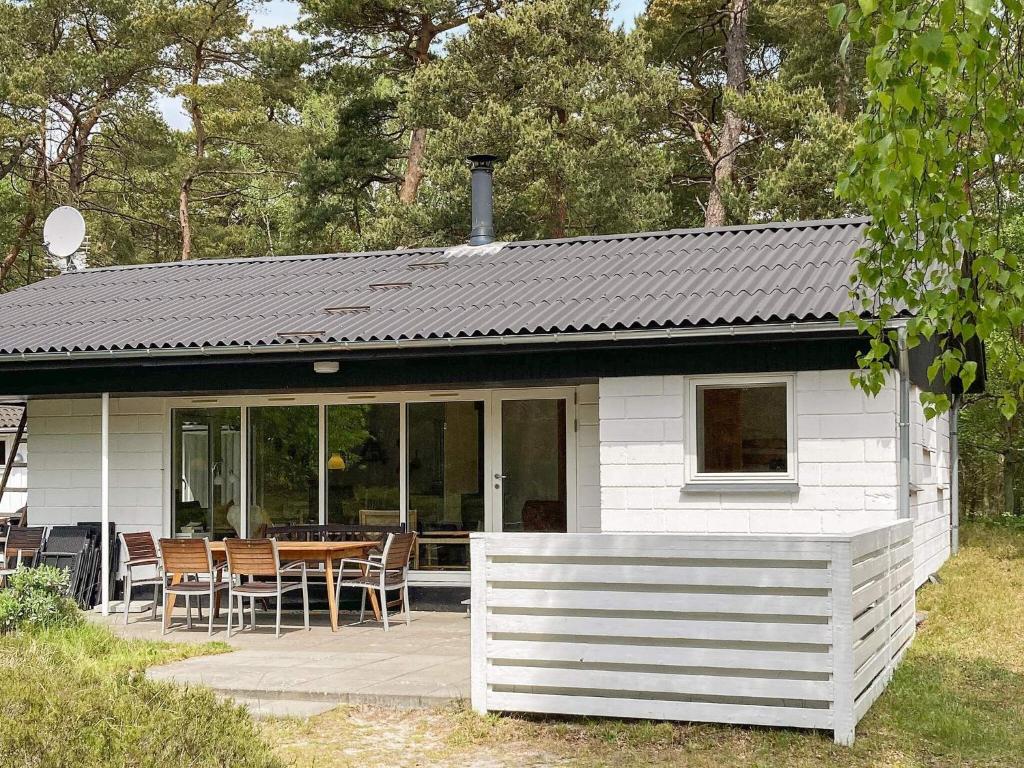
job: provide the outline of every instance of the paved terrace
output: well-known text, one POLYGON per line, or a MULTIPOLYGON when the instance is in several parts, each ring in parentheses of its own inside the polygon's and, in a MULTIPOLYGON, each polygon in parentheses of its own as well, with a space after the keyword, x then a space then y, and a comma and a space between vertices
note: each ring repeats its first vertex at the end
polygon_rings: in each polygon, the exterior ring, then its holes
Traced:
POLYGON ((121 637, 200 643, 210 640, 226 642, 236 650, 230 653, 195 658, 149 669, 149 678, 189 685, 203 685, 247 705, 258 715, 313 715, 345 702, 410 707, 436 706, 470 698, 470 620, 465 613, 413 612, 411 625, 406 626, 403 613, 385 634, 381 624, 370 621, 358 626, 350 625, 358 616, 342 613, 339 631, 332 634, 326 615, 315 612, 311 615, 311 631, 302 630, 301 613, 284 613, 281 639, 274 638, 273 613, 259 613, 255 632, 248 626, 228 639, 225 630, 226 612, 215 621, 214 634, 208 639, 205 622, 194 621, 191 631, 184 628, 184 609, 179 605, 171 633, 161 636, 161 621, 151 621, 148 613, 132 613, 126 627, 121 613, 106 618, 90 613, 92 620, 106 625, 121 637))

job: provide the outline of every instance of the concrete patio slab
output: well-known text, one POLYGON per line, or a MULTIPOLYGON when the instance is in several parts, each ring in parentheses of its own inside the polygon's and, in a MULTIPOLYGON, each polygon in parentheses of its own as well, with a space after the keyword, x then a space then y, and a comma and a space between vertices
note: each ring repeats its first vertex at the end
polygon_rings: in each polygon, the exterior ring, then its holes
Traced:
POLYGON ((411 626, 399 620, 386 634, 376 622, 352 626, 353 619, 343 615, 340 630, 333 634, 324 616, 315 616, 308 632, 301 627, 301 615, 285 613, 281 638, 275 638, 271 616, 259 615, 257 628, 237 631, 228 639, 223 616, 216 620, 213 636, 208 638, 205 623, 194 620, 192 630, 184 629, 184 612, 179 608, 173 630, 162 636, 160 621, 150 621, 147 616, 132 616, 126 626, 121 615, 89 617, 124 637, 195 643, 223 641, 236 650, 230 653, 199 657, 152 668, 146 674, 152 679, 187 685, 202 685, 246 705, 257 716, 311 716, 344 702, 404 707, 438 706, 470 697, 469 641, 470 621, 464 613, 413 613, 411 626))

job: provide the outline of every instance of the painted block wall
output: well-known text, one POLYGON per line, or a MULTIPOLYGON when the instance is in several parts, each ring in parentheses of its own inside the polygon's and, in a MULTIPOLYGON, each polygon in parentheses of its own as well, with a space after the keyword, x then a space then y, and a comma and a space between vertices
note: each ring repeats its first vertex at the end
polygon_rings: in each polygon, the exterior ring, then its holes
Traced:
MULTIPOLYGON (((94 399, 30 400, 28 426, 32 442, 32 474, 28 496, 31 525, 70 524, 100 520, 100 400, 94 399)), ((110 517, 121 533, 148 529, 159 535, 163 526, 164 450, 164 405, 160 398, 111 398, 110 471, 110 517)))
POLYGON ((597 383, 577 386, 576 427, 577 450, 576 454, 577 470, 576 474, 577 488, 577 522, 578 532, 587 533, 596 533, 601 531, 601 498, 598 401, 599 391, 597 383))
POLYGON ((918 587, 950 557, 951 502, 950 485, 949 422, 948 413, 927 421, 920 400, 920 389, 911 387, 911 482, 910 511, 915 524, 915 583, 918 587))
POLYGON ((684 486, 684 445, 688 429, 684 421, 684 376, 625 377, 600 379, 599 388, 602 530, 611 531, 719 532, 724 533, 843 532, 897 519, 898 514, 897 389, 893 382, 874 398, 850 387, 848 370, 803 372, 796 374, 797 455, 799 491, 782 492, 713 493, 688 491, 684 486))

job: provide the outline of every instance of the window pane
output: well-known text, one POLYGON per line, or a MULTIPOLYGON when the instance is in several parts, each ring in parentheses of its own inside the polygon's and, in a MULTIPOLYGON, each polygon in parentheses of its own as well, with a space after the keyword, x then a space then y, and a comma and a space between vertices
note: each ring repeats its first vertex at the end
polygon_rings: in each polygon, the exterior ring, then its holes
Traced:
POLYGON ((785 384, 733 387, 697 386, 697 430, 698 472, 717 473, 783 473, 788 471, 787 420, 787 391, 785 384))
POLYGON ((327 517, 329 523, 357 525, 399 525, 400 518, 400 406, 395 404, 328 405, 327 412, 327 517))
POLYGON ((409 523, 420 535, 415 565, 422 569, 465 569, 469 567, 468 532, 484 530, 484 481, 483 402, 412 403, 408 405, 408 449, 409 523))
POLYGON ((239 408, 211 408, 207 409, 174 409, 172 415, 173 433, 172 472, 175 479, 173 502, 173 531, 175 535, 212 535, 213 539, 239 535, 241 528, 241 414, 239 408))
POLYGON ((318 410, 316 406, 276 406, 249 408, 250 470, 249 536, 262 535, 267 525, 300 524, 317 524, 319 515, 319 489, 318 410))

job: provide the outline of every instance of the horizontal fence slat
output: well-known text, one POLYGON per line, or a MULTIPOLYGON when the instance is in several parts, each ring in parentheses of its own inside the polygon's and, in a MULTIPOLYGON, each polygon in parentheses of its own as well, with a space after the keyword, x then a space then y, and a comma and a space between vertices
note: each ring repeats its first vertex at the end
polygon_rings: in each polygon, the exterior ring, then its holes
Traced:
POLYGON ((832 658, 831 652, 785 651, 753 649, 666 646, 614 643, 558 642, 534 640, 489 640, 487 647, 488 658, 495 659, 553 661, 568 661, 592 663, 642 664, 689 667, 727 668, 805 672, 827 672, 831 670, 832 658))
POLYGON ((740 613, 751 613, 763 615, 830 616, 831 600, 826 596, 796 595, 661 592, 641 592, 589 589, 559 589, 557 583, 548 588, 510 589, 492 588, 488 590, 487 604, 494 608, 591 609, 633 611, 740 613))
POLYGON ((669 534, 631 534, 625 535, 604 533, 586 535, 574 534, 571 538, 563 537, 557 540, 534 534, 516 534, 519 540, 504 537, 488 539, 488 556, 495 557, 536 556, 551 557, 576 557, 582 554, 592 557, 680 559, 726 559, 823 561, 831 559, 831 543, 824 541, 764 541, 757 538, 718 540, 688 537, 675 537, 669 534))
POLYGON ((833 635, 828 624, 776 623, 754 621, 664 619, 572 616, 491 613, 487 619, 488 631, 495 633, 523 633, 547 635, 568 635, 604 637, 667 638, 728 641, 773 642, 828 645, 833 635))
POLYGON ((702 722, 709 722, 828 729, 832 724, 830 710, 795 707, 781 707, 701 702, 664 701, 639 699, 572 696, 548 694, 491 691, 488 695, 491 710, 636 718, 702 722))
POLYGON ((604 670, 490 665, 487 672, 488 685, 525 686, 538 686, 589 690, 684 695, 706 695, 754 698, 829 701, 832 694, 832 683, 827 681, 774 678, 641 672, 625 670, 604 670))
POLYGON ((598 584, 671 584, 697 586, 716 586, 802 588, 824 589, 830 587, 830 572, 824 568, 780 568, 673 566, 563 564, 557 563, 503 562, 487 564, 487 581, 493 582, 591 583, 598 584))

